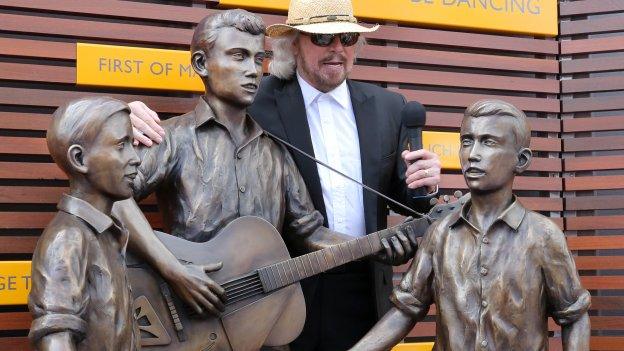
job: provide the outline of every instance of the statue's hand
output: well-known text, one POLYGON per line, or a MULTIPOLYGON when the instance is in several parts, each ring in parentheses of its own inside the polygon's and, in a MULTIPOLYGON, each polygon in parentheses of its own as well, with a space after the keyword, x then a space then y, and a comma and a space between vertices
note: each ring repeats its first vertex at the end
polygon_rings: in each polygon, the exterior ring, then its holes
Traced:
POLYGON ((400 265, 409 261, 414 255, 418 246, 412 227, 408 225, 400 225, 389 229, 393 235, 387 238, 382 238, 381 242, 384 249, 375 255, 376 259, 381 262, 392 265, 400 265))
POLYGON ((180 268, 168 275, 167 281, 179 297, 199 314, 202 314, 204 310, 212 314, 217 315, 225 309, 224 300, 225 302, 225 291, 222 287, 207 276, 206 273, 216 271, 222 268, 222 262, 204 265, 179 265, 180 268))
POLYGON ((156 112, 152 110, 140 101, 133 101, 128 104, 131 111, 130 117, 133 128, 134 145, 143 144, 147 146, 152 146, 154 142, 161 143, 165 134, 164 130, 160 125, 161 122, 156 112))

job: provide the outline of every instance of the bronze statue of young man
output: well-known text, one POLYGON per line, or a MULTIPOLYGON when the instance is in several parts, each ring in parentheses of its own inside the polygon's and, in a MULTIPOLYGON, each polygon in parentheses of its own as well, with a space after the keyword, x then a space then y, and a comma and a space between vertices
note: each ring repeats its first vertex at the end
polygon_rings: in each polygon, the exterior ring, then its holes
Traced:
POLYGON ((524 113, 506 102, 494 100, 482 100, 467 108, 462 124, 460 157, 462 172, 471 192, 471 199, 461 209, 433 224, 427 232, 411 266, 391 297, 395 306, 352 350, 387 350, 404 338, 417 322, 425 317, 432 303, 436 303, 436 342, 433 350, 457 351, 462 350, 548 350, 548 330, 547 317, 552 317, 562 328, 563 350, 589 350, 590 325, 587 310, 590 304, 590 295, 582 286, 563 234, 556 225, 545 217, 524 208, 512 193, 513 176, 526 170, 533 155, 529 148, 530 132, 524 113))
MULTIPOLYGON (((349 240, 350 236, 337 233, 323 227, 323 217, 314 209, 304 183, 287 149, 267 136, 254 120, 247 115, 247 108, 254 100, 262 75, 262 64, 265 57, 264 44, 265 27, 260 17, 243 10, 230 10, 211 15, 200 22, 195 30, 191 46, 193 68, 202 79, 206 90, 193 111, 162 122, 166 132, 161 144, 138 149, 142 162, 134 184, 135 198, 140 199, 155 191, 161 208, 165 213, 165 220, 172 234, 196 242, 205 242, 212 239, 223 227, 236 218, 248 215, 261 217, 282 231, 284 239, 299 250, 310 251, 349 240)), ((133 201, 125 201, 116 206, 131 231, 131 249, 145 258, 174 288, 180 297, 199 312, 207 311, 216 314, 223 309, 224 296, 223 289, 198 270, 191 272, 180 264, 155 237, 147 222, 138 220, 143 217, 133 201)), ((401 232, 391 239, 386 255, 388 260, 401 261, 413 252, 415 244, 401 232)), ((199 269, 206 271, 219 269, 220 263, 199 269)))
POLYGON ((68 175, 70 183, 69 195, 64 195, 58 205, 59 210, 39 239, 32 261, 32 289, 29 296, 29 308, 34 317, 29 336, 37 350, 135 350, 140 348, 139 337, 132 308, 132 297, 127 277, 125 258, 128 232, 111 214, 113 202, 131 197, 133 180, 137 173, 138 157, 132 146, 132 128, 127 104, 117 100, 103 97, 75 100, 57 109, 47 135, 48 148, 57 165, 68 175))

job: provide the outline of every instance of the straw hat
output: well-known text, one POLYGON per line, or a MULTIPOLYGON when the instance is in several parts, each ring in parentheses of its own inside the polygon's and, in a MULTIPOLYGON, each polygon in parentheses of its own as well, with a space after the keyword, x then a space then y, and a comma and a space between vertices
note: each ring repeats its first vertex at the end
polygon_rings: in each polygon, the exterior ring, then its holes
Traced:
POLYGON ((270 37, 278 37, 286 34, 294 30, 318 34, 330 34, 356 32, 361 33, 373 32, 379 28, 379 25, 368 28, 358 24, 356 19, 353 14, 353 9, 351 0, 291 0, 289 7, 287 20, 285 24, 275 24, 266 28, 266 35, 270 37))

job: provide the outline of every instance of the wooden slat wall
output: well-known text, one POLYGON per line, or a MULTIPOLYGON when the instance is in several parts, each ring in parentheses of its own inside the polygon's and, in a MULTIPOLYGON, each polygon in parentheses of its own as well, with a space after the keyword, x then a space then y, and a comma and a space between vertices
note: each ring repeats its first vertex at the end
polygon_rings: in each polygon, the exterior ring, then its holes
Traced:
POLYGON ((577 264, 587 288, 591 289, 593 298, 592 321, 592 350, 624 350, 624 265, 624 166, 622 155, 624 148, 624 65, 624 1, 593 1, 570 1, 560 3, 561 80, 563 163, 565 226, 571 248, 578 254, 577 264), (597 319, 612 318, 609 324, 597 324, 597 319), (615 301, 614 305, 604 301, 615 301))
MULTIPOLYGON (((429 109, 427 125, 429 130, 458 131, 463 109, 478 98, 495 97, 507 100, 528 112, 534 133, 532 144, 537 156, 530 172, 516 180, 515 189, 528 207, 551 216, 564 229, 563 208, 577 212, 580 223, 568 220, 577 229, 590 223, 617 226, 618 217, 612 216, 624 194, 615 193, 599 198, 594 195, 597 184, 622 184, 620 178, 592 178, 588 185, 571 175, 585 175, 598 164, 606 172, 616 172, 624 162, 618 155, 618 130, 624 127, 624 113, 614 113, 589 124, 565 124, 565 139, 561 139, 561 105, 567 118, 588 116, 589 110, 624 109, 622 99, 604 97, 598 101, 581 99, 597 89, 609 90, 611 95, 623 88, 617 78, 604 79, 559 85, 558 40, 405 27, 387 23, 377 32, 367 36, 369 43, 363 50, 352 78, 379 84, 404 94, 408 99, 421 101, 429 109), (562 151, 566 151, 566 188, 577 186, 569 194, 578 201, 563 200, 562 193, 564 189, 562 151), (562 104, 558 96, 562 87, 578 98, 562 104), (606 158, 598 159, 585 150, 589 145, 607 145, 597 148, 606 158), (605 216, 603 221, 582 219, 592 211, 605 216), (584 131, 598 127, 592 135, 584 131), (589 157, 571 160, 569 156, 589 157)), ((205 8, 214 1, 118 1, 108 0, 90 1, 72 0, 40 1, 0 0, 0 260, 29 259, 39 234, 51 217, 60 194, 67 188, 67 180, 48 156, 44 139, 50 113, 60 104, 70 99, 86 95, 107 94, 127 101, 142 100, 166 117, 191 110, 195 97, 188 93, 79 87, 75 85, 75 43, 86 42, 188 50, 193 25, 206 15, 218 10, 205 8)), ((607 310, 622 310, 622 291, 624 284, 621 276, 602 274, 601 269, 622 264, 620 256, 613 263, 606 259, 588 259, 583 256, 577 261, 584 274, 584 283, 600 297, 594 300, 592 350, 614 350, 617 343, 624 343, 617 333, 624 324, 620 318, 606 315, 607 310), (615 297, 601 296, 616 292, 615 297)), ((624 69, 621 59, 588 53, 587 49, 613 51, 622 40, 597 38, 569 47, 571 60, 564 62, 561 69, 569 69, 568 76, 585 77, 603 67, 610 71, 624 69)), ((30 318, 24 305, 0 308, 0 350, 20 350, 28 348, 25 338, 30 318)), ((587 232, 568 231, 578 252, 597 254, 606 248, 624 249, 618 233, 591 230, 597 235, 586 239, 574 235, 587 232)), ((593 0, 562 3, 562 15, 577 19, 581 14, 605 11, 622 11, 622 1, 593 0)), ((441 191, 448 193, 466 187, 460 174, 445 172, 441 191)), ((412 338, 430 340, 435 331, 430 320, 415 328, 412 338)), ((567 37, 592 36, 585 33, 594 26, 580 20, 576 28, 561 30, 567 37)), ((142 204, 154 226, 161 224, 151 197, 142 204)), ((599 30, 612 31, 621 29, 618 20, 612 19, 599 30)), ((267 23, 284 22, 283 15, 261 14, 267 23)))

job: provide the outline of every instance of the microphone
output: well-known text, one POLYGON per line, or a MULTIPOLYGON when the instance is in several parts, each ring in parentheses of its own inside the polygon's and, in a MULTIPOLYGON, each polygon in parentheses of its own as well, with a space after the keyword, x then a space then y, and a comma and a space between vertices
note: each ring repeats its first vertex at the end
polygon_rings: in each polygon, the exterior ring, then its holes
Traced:
MULTIPOLYGON (((423 105, 415 101, 411 101, 405 105, 401 112, 401 117, 402 123, 405 128, 407 133, 408 149, 410 151, 418 150, 423 148, 422 141, 422 129, 426 122, 426 111, 423 105)), ((409 189, 412 198, 420 198, 427 195, 425 187, 421 187, 416 189, 409 189)))
POLYGON ((412 100, 405 105, 401 112, 402 123, 405 127, 407 131, 408 141, 408 150, 411 151, 422 149, 422 128, 426 122, 426 112, 424 106, 418 102, 412 100))

